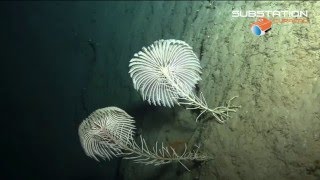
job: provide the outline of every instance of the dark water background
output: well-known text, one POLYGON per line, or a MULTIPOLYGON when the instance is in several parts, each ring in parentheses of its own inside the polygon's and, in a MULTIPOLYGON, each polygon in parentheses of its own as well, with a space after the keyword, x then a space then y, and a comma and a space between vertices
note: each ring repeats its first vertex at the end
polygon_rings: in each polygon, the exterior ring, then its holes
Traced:
MULTIPOLYGON (((93 109, 104 106, 121 104, 123 102, 111 94, 109 99, 103 99, 87 107, 83 104, 84 96, 94 65, 98 61, 109 63, 116 60, 109 51, 113 51, 122 43, 112 39, 113 35, 109 27, 119 23, 126 24, 127 19, 122 19, 116 13, 113 17, 101 15, 112 8, 113 3, 103 2, 92 3, 68 2, 20 2, 1 2, 1 22, 2 26, 0 37, 2 46, 1 55, 1 92, 2 96, 1 107, 3 113, 1 119, 2 125, 2 155, 3 171, 8 179, 112 179, 116 177, 117 160, 109 161, 100 163, 86 157, 79 143, 77 132, 78 125, 93 109), (97 48, 101 47, 97 39, 101 42, 114 42, 104 46, 104 49, 98 52, 97 48), (101 13, 100 20, 91 17, 101 13), (110 56, 104 56, 109 52, 110 56)), ((102 74, 114 80, 113 73, 114 68, 109 64, 111 69, 105 69, 106 74, 102 74)), ((110 16, 113 12, 107 12, 110 16)), ((122 73, 127 75, 127 71, 122 73)), ((117 83, 112 83, 116 87, 117 83)))

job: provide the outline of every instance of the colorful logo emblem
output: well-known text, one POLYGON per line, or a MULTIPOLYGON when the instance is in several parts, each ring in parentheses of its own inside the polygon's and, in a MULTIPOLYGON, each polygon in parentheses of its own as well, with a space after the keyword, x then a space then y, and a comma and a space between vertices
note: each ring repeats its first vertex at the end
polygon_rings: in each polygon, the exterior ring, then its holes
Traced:
POLYGON ((258 21, 255 22, 251 24, 250 28, 251 28, 252 33, 256 35, 256 36, 260 36, 264 35, 267 31, 271 30, 272 22, 266 18, 262 17, 263 18, 259 18, 258 21))

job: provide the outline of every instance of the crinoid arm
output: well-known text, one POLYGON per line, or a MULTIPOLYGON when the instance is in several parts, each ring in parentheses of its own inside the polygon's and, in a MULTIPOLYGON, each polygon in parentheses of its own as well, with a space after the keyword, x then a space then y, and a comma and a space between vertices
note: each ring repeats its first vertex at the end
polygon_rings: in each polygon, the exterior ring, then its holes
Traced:
POLYGON ((186 109, 196 110, 200 110, 200 112, 196 119, 196 122, 203 115, 207 113, 211 114, 219 123, 225 123, 228 118, 230 118, 229 112, 236 112, 238 108, 242 107, 241 106, 237 106, 231 105, 231 101, 236 98, 238 97, 236 96, 235 96, 228 101, 225 106, 220 106, 213 109, 209 108, 205 98, 202 92, 200 92, 200 96, 198 97, 194 92, 187 89, 184 89, 184 86, 177 80, 167 77, 169 80, 167 85, 169 90, 175 92, 174 95, 175 102, 179 105, 183 105, 186 106, 186 109))
POLYGON ((229 113, 234 112, 235 112, 242 106, 239 106, 231 105, 231 101, 236 98, 238 97, 236 96, 232 97, 226 104, 225 106, 220 106, 212 109, 208 107, 207 103, 201 91, 200 93, 200 97, 198 97, 192 93, 186 96, 178 96, 177 99, 177 104, 186 106, 186 109, 196 110, 200 110, 200 112, 197 117, 196 120, 197 122, 201 116, 205 114, 210 114, 220 123, 225 123, 227 119, 231 117, 229 113))
POLYGON ((151 148, 149 148, 145 140, 141 135, 140 138, 140 145, 139 145, 134 141, 132 141, 132 143, 123 148, 130 153, 125 154, 128 155, 123 159, 132 159, 135 163, 139 163, 148 165, 151 164, 156 166, 173 162, 178 162, 189 171, 187 167, 184 163, 184 161, 193 161, 191 160, 203 161, 211 159, 209 156, 199 153, 199 146, 196 146, 196 150, 189 151, 186 144, 185 145, 184 151, 182 154, 178 154, 175 150, 175 149, 169 146, 164 146, 163 142, 160 145, 157 141, 155 144, 156 145, 151 148))

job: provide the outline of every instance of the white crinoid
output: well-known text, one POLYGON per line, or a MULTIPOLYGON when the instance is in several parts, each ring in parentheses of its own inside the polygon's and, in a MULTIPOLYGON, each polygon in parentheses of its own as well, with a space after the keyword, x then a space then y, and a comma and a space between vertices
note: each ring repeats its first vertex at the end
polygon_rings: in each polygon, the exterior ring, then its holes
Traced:
POLYGON ((80 124, 78 133, 79 133, 80 140, 81 144, 87 155, 99 161, 99 158, 105 159, 106 158, 110 160, 113 156, 122 156, 122 149, 121 145, 126 143, 132 141, 134 133, 135 126, 134 121, 131 116, 121 109, 116 107, 108 107, 106 108, 98 109, 91 114, 80 124))
POLYGON ((133 80, 134 88, 140 91, 143 99, 148 101, 150 104, 167 106, 169 107, 174 106, 174 102, 176 102, 176 98, 179 93, 191 93, 198 81, 202 79, 200 77, 201 69, 200 62, 190 46, 183 41, 175 40, 159 40, 147 48, 143 47, 141 51, 135 54, 133 60, 132 58, 129 65, 130 69, 129 72, 133 80), (175 84, 179 88, 183 88, 183 92, 179 92, 174 90, 171 84, 175 84))
POLYGON ((162 142, 158 147, 158 142, 156 142, 155 146, 151 148, 148 147, 145 140, 140 135, 140 143, 138 144, 134 139, 134 133, 135 127, 133 118, 120 108, 114 107, 106 107, 95 111, 80 124, 78 132, 79 134, 81 144, 87 156, 91 157, 99 161, 99 158, 110 160, 113 157, 117 157, 124 156, 125 159, 132 159, 137 163, 157 165, 166 164, 175 161, 181 163, 188 171, 188 168, 184 165, 182 161, 189 160, 196 160, 200 161, 212 159, 209 157, 198 153, 199 147, 195 150, 191 151, 187 151, 187 145, 184 151, 180 156, 172 147, 165 147, 162 142))
POLYGON ((235 98, 231 98, 227 104, 227 107, 223 106, 212 109, 209 108, 201 92, 199 98, 194 91, 196 85, 200 79, 201 69, 200 62, 190 46, 185 41, 170 39, 168 40, 162 40, 156 41, 151 45, 134 54, 134 57, 130 60, 129 67, 130 68, 129 73, 133 81, 134 87, 137 90, 141 93, 143 100, 147 100, 150 104, 159 105, 170 107, 174 106, 174 103, 181 105, 186 105, 188 109, 199 109, 200 113, 195 121, 197 121, 200 116, 206 112, 210 112, 215 117, 218 122, 223 123, 229 116, 229 112, 235 112, 239 106, 230 106, 230 102, 235 98))

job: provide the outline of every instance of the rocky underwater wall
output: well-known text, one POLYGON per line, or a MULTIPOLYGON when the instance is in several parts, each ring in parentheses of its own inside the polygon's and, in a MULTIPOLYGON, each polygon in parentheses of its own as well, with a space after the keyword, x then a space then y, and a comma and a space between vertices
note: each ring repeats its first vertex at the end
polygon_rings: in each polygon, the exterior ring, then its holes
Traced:
POLYGON ((177 163, 158 167, 135 164, 128 160, 121 160, 120 176, 125 179, 171 179, 320 179, 320 45, 319 36, 320 25, 319 2, 298 2, 292 1, 280 2, 224 2, 216 1, 190 2, 167 2, 126 2, 114 3, 113 11, 105 18, 111 20, 117 16, 128 19, 126 20, 110 23, 108 27, 112 38, 104 43, 108 52, 103 49, 97 50, 106 54, 108 61, 104 63, 103 58, 93 66, 93 73, 84 97, 84 102, 90 111, 101 105, 115 105, 127 110, 138 122, 139 131, 150 143, 161 141, 178 149, 185 143, 201 145, 202 151, 214 156, 214 160, 203 163, 186 163, 192 172, 187 171, 177 163), (177 39, 185 41, 192 47, 199 58, 203 69, 199 89, 204 95, 210 107, 220 106, 234 96, 239 96, 233 103, 243 106, 224 124, 220 124, 211 118, 202 118, 199 123, 194 121, 198 114, 180 107, 170 108, 155 107, 144 104, 139 95, 133 88, 132 82, 128 74, 128 62, 135 52, 159 39, 177 39), (272 28, 266 35, 258 37, 252 34, 249 27, 257 18, 232 18, 232 10, 308 10, 308 23, 281 23, 273 24, 272 28))

